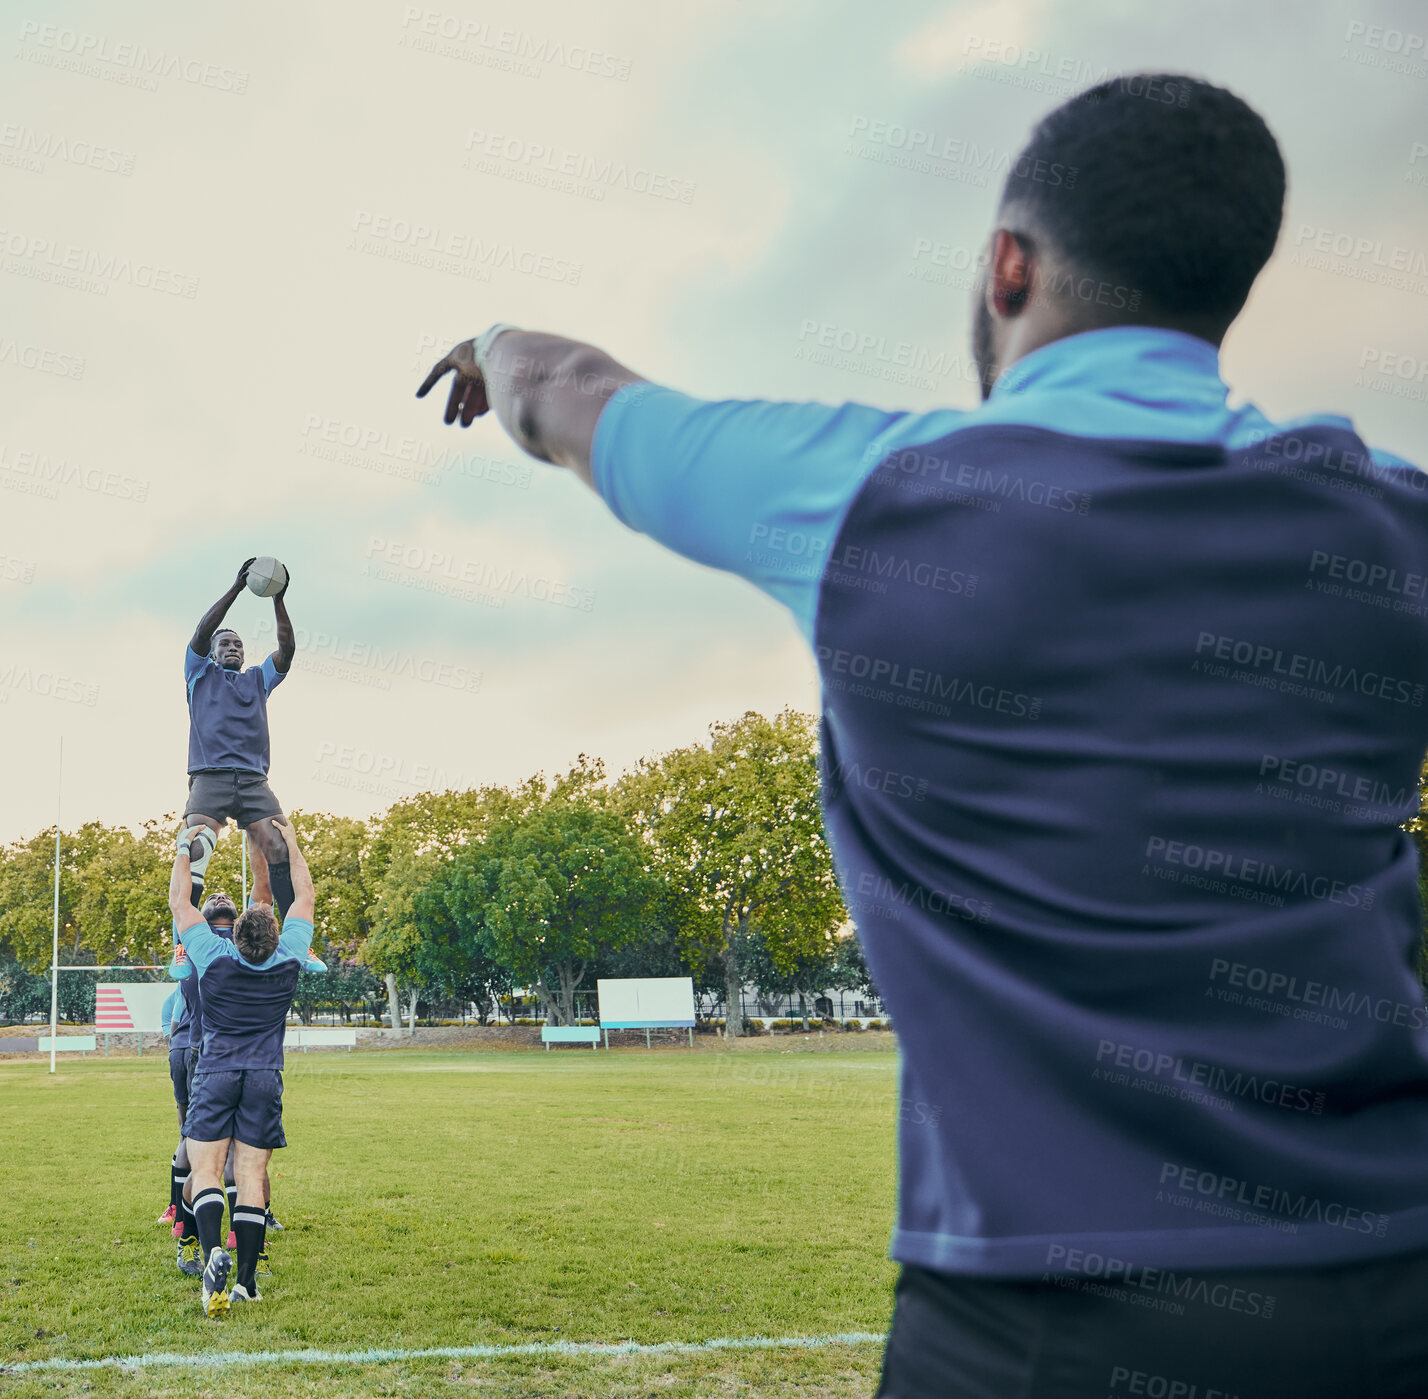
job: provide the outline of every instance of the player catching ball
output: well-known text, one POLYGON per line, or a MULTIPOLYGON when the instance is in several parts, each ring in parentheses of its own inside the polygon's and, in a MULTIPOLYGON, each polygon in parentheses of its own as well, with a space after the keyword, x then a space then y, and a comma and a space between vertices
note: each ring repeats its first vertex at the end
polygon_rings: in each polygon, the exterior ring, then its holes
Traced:
POLYGON ((203 829, 190 848, 193 906, 201 906, 205 871, 220 832, 229 819, 248 831, 254 846, 266 858, 274 901, 281 916, 295 898, 287 850, 271 821, 284 813, 267 780, 270 758, 267 701, 288 672, 295 653, 295 634, 284 603, 289 579, 279 563, 264 560, 282 573, 273 597, 278 646, 259 666, 244 669, 244 643, 236 632, 220 625, 244 585, 266 596, 265 590, 254 587, 250 572, 259 559, 246 559, 232 585, 203 616, 189 644, 185 660, 190 726, 188 765, 189 789, 182 826, 203 829))
POLYGON ((274 821, 271 828, 283 843, 297 889, 281 934, 270 910, 258 904, 245 909, 235 923, 231 942, 215 934, 191 901, 191 869, 185 841, 180 837, 168 895, 178 942, 183 944, 200 992, 204 1014, 203 1044, 184 1126, 192 1165, 190 1181, 203 1270, 202 1309, 209 1318, 224 1314, 232 1303, 261 1301, 254 1277, 266 1237, 265 1179, 272 1150, 286 1146, 282 1120, 283 1043, 287 1017, 313 934, 314 892, 311 876, 290 824, 274 821), (237 1277, 230 1294, 228 1284, 234 1261, 222 1246, 223 1164, 232 1145, 238 1194, 232 1222, 236 1233, 237 1277))

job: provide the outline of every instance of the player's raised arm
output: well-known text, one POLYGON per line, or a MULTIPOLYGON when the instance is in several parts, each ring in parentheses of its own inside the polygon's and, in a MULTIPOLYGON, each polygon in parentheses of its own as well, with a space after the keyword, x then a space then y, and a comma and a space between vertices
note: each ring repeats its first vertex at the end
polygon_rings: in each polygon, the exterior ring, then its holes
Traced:
MULTIPOLYGON (((201 828, 191 828, 180 833, 171 875, 168 899, 177 938, 182 941, 189 931, 201 925, 207 931, 207 926, 201 913, 192 903, 192 870, 188 837, 193 836, 201 828)), ((208 839, 206 834, 195 838, 208 839)), ((206 833, 207 827, 201 829, 206 833)))
POLYGON ((454 375, 444 417, 447 425, 459 420, 464 428, 491 408, 517 445, 537 459, 574 470, 588 485, 592 483, 590 461, 595 428, 605 403, 622 386, 644 380, 598 348, 551 334, 497 325, 476 339, 460 343, 434 366, 416 393, 421 398, 448 372, 454 375))
POLYGON ((291 581, 291 573, 287 570, 287 579, 282 588, 273 598, 277 641, 277 646, 271 656, 273 667, 280 674, 286 674, 294 658, 296 646, 294 630, 286 608, 285 595, 291 581))
POLYGON ((294 829, 290 821, 286 822, 273 819, 272 823, 282 837, 287 847, 294 895, 293 900, 284 914, 284 926, 291 919, 299 919, 311 924, 315 910, 315 893, 312 877, 306 861, 297 843, 294 829))
POLYGON ((249 557, 240 567, 236 580, 202 617, 189 644, 191 652, 199 656, 207 656, 211 650, 213 636, 225 617, 228 610, 245 585, 248 570, 256 558, 249 557))

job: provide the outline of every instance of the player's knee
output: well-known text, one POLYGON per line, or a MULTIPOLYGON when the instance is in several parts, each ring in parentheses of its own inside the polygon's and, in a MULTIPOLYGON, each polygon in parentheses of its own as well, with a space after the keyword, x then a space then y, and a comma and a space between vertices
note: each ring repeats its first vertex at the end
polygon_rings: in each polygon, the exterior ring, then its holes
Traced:
POLYGON ((178 837, 181 852, 186 840, 192 874, 201 882, 208 863, 216 847, 217 837, 215 828, 199 823, 190 818, 191 823, 178 837))
POLYGON ((264 857, 270 864, 283 862, 287 857, 287 847, 282 837, 266 820, 248 828, 250 837, 255 841, 264 857))

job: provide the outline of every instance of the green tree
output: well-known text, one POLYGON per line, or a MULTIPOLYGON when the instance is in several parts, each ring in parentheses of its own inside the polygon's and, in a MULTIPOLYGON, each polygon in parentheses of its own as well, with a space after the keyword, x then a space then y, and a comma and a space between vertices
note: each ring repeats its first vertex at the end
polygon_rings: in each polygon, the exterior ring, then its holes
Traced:
POLYGON ((641 763, 619 787, 629 817, 654 849, 658 870, 687 894, 692 914, 683 927, 691 964, 713 955, 722 960, 729 1036, 742 1035, 741 992, 745 977, 741 953, 756 929, 762 933, 771 959, 790 968, 822 942, 825 932, 847 919, 838 894, 820 810, 814 719, 787 708, 772 720, 751 711, 735 722, 712 725, 710 745, 694 745, 641 763))
POLYGON ((514 791, 499 787, 485 787, 461 792, 419 793, 394 805, 373 825, 361 855, 368 910, 366 934, 354 955, 386 979, 392 1030, 400 1030, 402 991, 407 992, 409 1025, 413 1031, 421 980, 431 959, 420 954, 423 935, 418 921, 417 900, 453 851, 477 837, 497 814, 513 810, 530 798, 530 783, 514 791))
POLYGON ((491 821, 480 837, 455 853, 443 880, 443 901, 458 939, 478 942, 515 982, 533 988, 552 1024, 570 1024, 576 1020, 575 996, 597 959, 639 936, 660 892, 646 862, 646 851, 603 785, 603 765, 584 759, 547 788, 542 779, 538 795, 527 783, 523 803, 491 821))
MULTIPOLYGON (((54 900, 55 828, 51 827, 28 840, 8 846, 0 870, 0 939, 9 944, 17 960, 34 972, 51 965, 54 900)), ((111 837, 108 829, 98 823, 88 823, 76 831, 61 834, 59 913, 61 961, 78 959, 83 941, 83 932, 77 908, 88 879, 89 868, 111 837)))
POLYGON ((314 946, 325 960, 354 957, 371 932, 372 891, 370 884, 371 862, 366 858, 372 834, 369 822, 318 812, 292 812, 293 823, 319 895, 314 918, 314 946))
POLYGON ((167 903, 167 887, 174 851, 173 822, 148 821, 137 836, 126 828, 98 828, 75 902, 74 919, 84 945, 97 963, 131 962, 161 964, 167 960, 172 946, 170 934, 171 917, 167 903))

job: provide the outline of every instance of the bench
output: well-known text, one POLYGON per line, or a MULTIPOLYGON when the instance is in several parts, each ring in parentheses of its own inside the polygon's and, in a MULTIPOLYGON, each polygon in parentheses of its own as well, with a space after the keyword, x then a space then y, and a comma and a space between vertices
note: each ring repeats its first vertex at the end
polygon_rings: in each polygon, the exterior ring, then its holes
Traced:
POLYGON ((317 1046, 344 1046, 351 1050, 356 1044, 356 1031, 351 1029, 307 1028, 291 1028, 286 1031, 284 1042, 285 1049, 301 1048, 306 1052, 309 1048, 317 1046))
MULTIPOLYGON (((54 1041, 55 1052, 79 1051, 83 1054, 96 1049, 96 1037, 92 1035, 87 1036, 78 1035, 74 1036, 57 1036, 54 1041)), ((49 1035, 38 1038, 37 1045, 39 1052, 48 1053, 51 1047, 51 1041, 49 1035)))
POLYGON ((542 1026, 541 1037, 548 1052, 551 1043, 589 1043, 593 1049, 597 1048, 601 1037, 600 1027, 594 1026, 542 1026))

